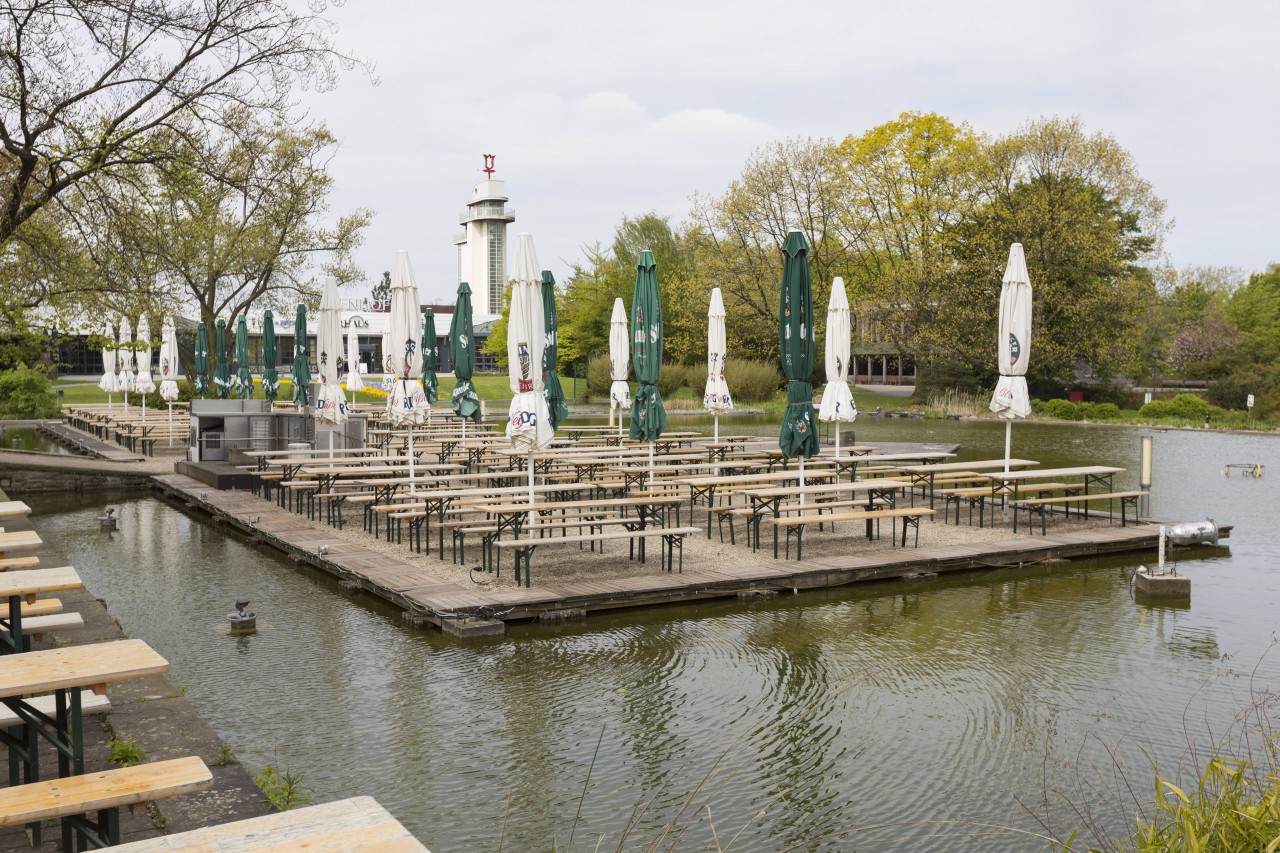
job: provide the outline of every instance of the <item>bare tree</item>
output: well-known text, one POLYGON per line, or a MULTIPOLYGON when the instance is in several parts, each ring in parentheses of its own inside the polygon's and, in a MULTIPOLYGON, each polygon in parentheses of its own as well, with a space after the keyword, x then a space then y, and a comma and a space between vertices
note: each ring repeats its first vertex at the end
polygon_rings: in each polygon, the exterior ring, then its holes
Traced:
POLYGON ((101 174, 160 161, 168 155, 160 133, 189 134, 224 125, 224 117, 238 108, 282 117, 289 108, 292 87, 332 88, 339 67, 360 64, 337 51, 329 40, 323 0, 315 0, 300 14, 289 0, 131 0, 8 0, 0 3, 0 71, 6 82, 0 89, 0 148, 7 162, 0 171, 0 245, 4 245, 20 227, 69 188, 101 174))

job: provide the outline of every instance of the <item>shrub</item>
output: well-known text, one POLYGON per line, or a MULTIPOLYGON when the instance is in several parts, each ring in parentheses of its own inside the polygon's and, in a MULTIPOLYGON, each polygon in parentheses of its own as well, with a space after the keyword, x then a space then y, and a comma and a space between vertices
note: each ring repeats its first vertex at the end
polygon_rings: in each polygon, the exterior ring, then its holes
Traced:
POLYGON ((1049 417, 1057 420, 1074 421, 1080 420, 1081 416, 1079 408, 1076 404, 1064 399, 1052 399, 1042 404, 1042 412, 1049 417))
POLYGON ((1201 398, 1193 394, 1183 393, 1175 396, 1169 403, 1174 416, 1190 420, 1202 420, 1209 412, 1209 405, 1201 398))
POLYGON ((13 419, 56 417, 60 412, 60 406, 52 383, 44 372, 19 364, 13 369, 0 373, 0 416, 13 419))
POLYGON ((1082 419, 1093 421, 1115 420, 1121 417, 1121 411, 1115 403, 1107 402, 1101 403, 1083 402, 1076 405, 1078 412, 1082 419))
POLYGON ((612 383, 610 371, 609 359, 607 355, 598 355, 588 361, 586 376, 588 393, 592 396, 608 398, 610 393, 610 387, 612 383))
POLYGON ((919 364, 914 394, 912 401, 918 403, 926 403, 931 399, 953 390, 975 394, 980 391, 980 380, 973 372, 969 366, 957 360, 944 357, 937 357, 919 364))
POLYGON ((778 368, 773 362, 731 358, 726 358, 725 377, 732 397, 736 403, 753 403, 771 400, 782 385, 783 378, 778 368))
POLYGON ((672 396, 678 390, 686 384, 689 377, 689 372, 684 366, 677 364, 664 364, 659 374, 657 385, 659 392, 664 399, 672 396))

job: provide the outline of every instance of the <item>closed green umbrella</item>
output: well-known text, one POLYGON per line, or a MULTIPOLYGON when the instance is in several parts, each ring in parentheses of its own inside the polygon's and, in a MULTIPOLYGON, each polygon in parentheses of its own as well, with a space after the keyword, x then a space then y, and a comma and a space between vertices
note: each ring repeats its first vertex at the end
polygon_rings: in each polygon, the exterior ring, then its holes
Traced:
POLYGON ((200 322, 197 327, 194 349, 194 382, 195 390, 203 397, 208 393, 209 349, 206 323, 200 322))
POLYGON ((248 399, 252 397, 254 384, 252 374, 249 365, 249 355, 248 332, 246 315, 242 312, 238 319, 236 333, 236 359, 238 366, 234 383, 234 387, 238 397, 248 399))
POLYGON ((215 395, 219 400, 228 398, 232 385, 229 368, 227 348, 228 344, 226 323, 224 319, 219 319, 216 324, 215 345, 215 363, 213 379, 215 395))
POLYGON ((788 381, 787 405, 781 429, 779 444, 784 457, 802 459, 818 455, 820 448, 814 423, 812 402, 813 390, 809 380, 813 369, 814 347, 813 312, 810 276, 807 258, 807 244, 801 232, 793 231, 788 234, 783 250, 785 254, 781 286, 779 327, 781 359, 784 374, 788 381))
POLYGON ((544 269, 541 273, 542 301, 543 305, 545 337, 543 354, 544 392, 547 402, 551 426, 553 431, 569 416, 562 387, 557 374, 558 326, 555 297, 555 281, 552 272, 544 269))
POLYGON ((276 366, 277 355, 276 350, 276 338, 272 310, 264 311, 262 344, 263 352, 263 362, 262 383, 265 398, 270 402, 274 402, 277 398, 279 387, 279 378, 276 366))
POLYGON ((452 395, 452 408, 458 417, 479 423, 482 418, 479 400, 471 380, 473 375, 475 362, 470 288, 467 282, 461 282, 458 288, 454 314, 451 321, 449 343, 456 383, 452 395))
POLYGON ((434 315, 432 307, 427 307, 424 318, 421 344, 422 360, 422 372, 421 381, 428 403, 433 404, 438 401, 438 378, 435 373, 438 368, 438 343, 434 320, 434 315))
POLYGON ((656 263, 650 250, 640 252, 636 265, 636 282, 632 300, 631 339, 631 357, 634 373, 641 384, 633 399, 629 435, 632 439, 654 442, 666 428, 666 412, 656 384, 660 373, 664 342, 663 326, 656 274, 656 263))
POLYGON ((293 384, 293 403, 300 408, 307 407, 309 400, 311 377, 308 360, 307 347, 306 311, 305 304, 297 304, 294 331, 294 354, 291 371, 293 384))

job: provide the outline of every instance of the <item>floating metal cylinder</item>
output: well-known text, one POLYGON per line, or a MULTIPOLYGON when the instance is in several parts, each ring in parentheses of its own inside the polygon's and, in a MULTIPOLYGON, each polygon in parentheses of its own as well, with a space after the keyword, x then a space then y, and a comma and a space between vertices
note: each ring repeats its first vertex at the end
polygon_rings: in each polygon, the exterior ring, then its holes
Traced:
POLYGON ((1212 519, 1199 522, 1186 522, 1173 525, 1167 528, 1168 541, 1173 545, 1182 546, 1201 544, 1217 545, 1219 538, 1219 528, 1212 519))

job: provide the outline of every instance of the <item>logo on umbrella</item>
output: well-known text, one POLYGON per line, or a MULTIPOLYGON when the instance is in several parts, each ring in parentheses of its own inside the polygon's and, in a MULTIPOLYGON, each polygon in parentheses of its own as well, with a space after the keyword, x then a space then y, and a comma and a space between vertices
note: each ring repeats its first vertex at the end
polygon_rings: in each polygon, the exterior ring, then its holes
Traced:
POLYGON ((527 342, 518 342, 517 347, 518 361, 520 368, 520 378, 518 382, 518 387, 521 392, 531 392, 533 389, 533 384, 530 378, 530 356, 527 342))
POLYGON ((1020 356, 1020 343, 1016 335, 1010 333, 1009 337, 1010 353, 1010 366, 1016 365, 1020 356))
POLYGON ((788 292, 784 297, 783 316, 789 318, 791 315, 791 298, 788 292))

